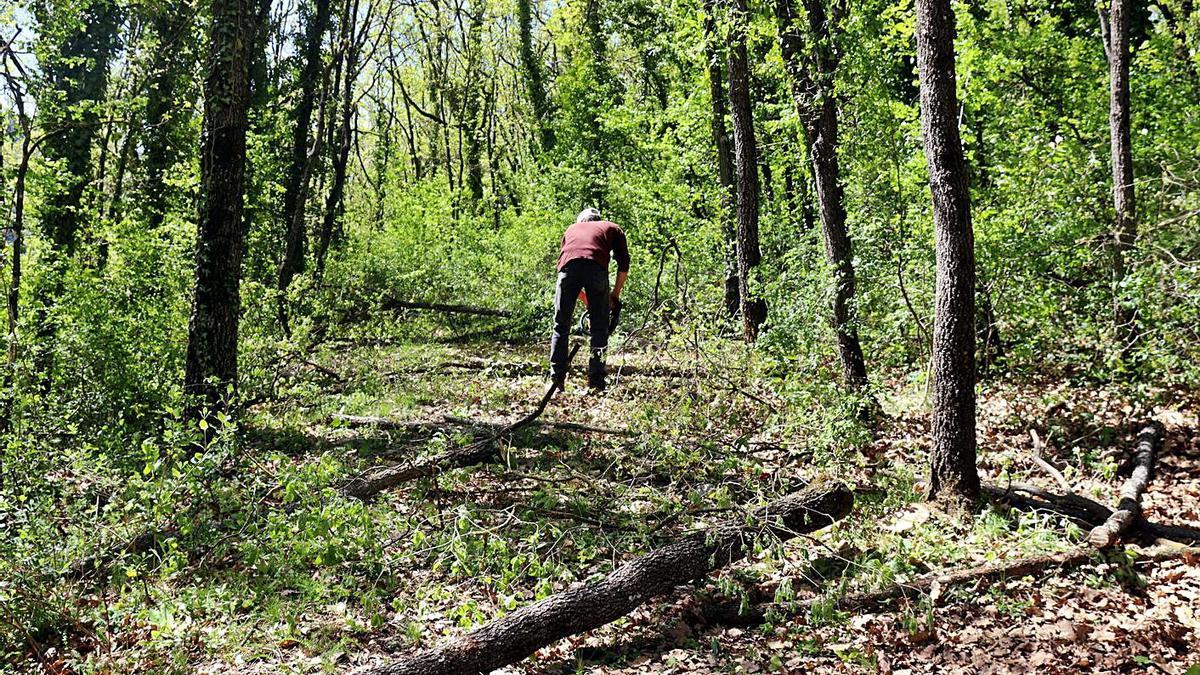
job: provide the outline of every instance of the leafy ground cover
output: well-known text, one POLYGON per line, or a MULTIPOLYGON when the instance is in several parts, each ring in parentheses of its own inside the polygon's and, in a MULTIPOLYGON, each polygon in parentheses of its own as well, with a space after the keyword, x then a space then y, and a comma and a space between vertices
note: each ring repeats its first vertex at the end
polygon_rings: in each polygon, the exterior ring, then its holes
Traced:
MULTIPOLYGON (((498 462, 415 482, 363 503, 337 491, 350 475, 469 442, 532 409, 546 387, 539 346, 485 342, 459 345, 371 339, 332 344, 279 364, 275 390, 244 417, 238 434, 227 433, 196 458, 160 456, 148 440, 139 485, 122 485, 96 461, 79 461, 58 471, 60 522, 29 522, 8 565, 49 556, 63 569, 86 553, 156 527, 166 532, 160 551, 119 555, 109 567, 68 583, 42 576, 42 586, 5 584, 5 606, 39 615, 27 640, 6 643, 11 663, 51 663, 65 672, 339 672, 439 641, 536 599, 607 572, 627 559, 825 476, 848 481, 857 491, 854 513, 827 530, 783 544, 762 539, 752 559, 647 605, 614 625, 555 644, 507 672, 965 672, 1188 671, 1200 644, 1195 606, 1200 560, 1139 564, 1137 547, 1043 575, 976 584, 848 614, 834 609, 833 599, 850 592, 910 581, 932 572, 1068 549, 1087 534, 1061 517, 989 507, 964 521, 932 510, 920 501, 928 438, 925 392, 921 383, 895 382, 882 401, 886 413, 874 439, 856 420, 852 403, 814 391, 777 364, 727 343, 649 331, 627 337, 613 356, 614 385, 602 395, 588 392, 578 369, 537 425, 503 443, 498 462), (792 602, 819 599, 799 614, 770 614, 761 626, 704 611, 722 600, 792 602), (405 430, 346 422, 347 414, 433 424, 405 430), (123 500, 148 489, 160 497, 150 508, 123 500), (42 550, 33 543, 54 526, 61 535, 42 550), (555 421, 586 425, 600 431, 553 427, 555 421)), ((990 483, 1027 482, 1057 490, 1059 479, 1032 459, 1040 455, 1073 490, 1109 504, 1116 494, 1137 425, 1154 415, 1168 424, 1167 441, 1145 504, 1149 519, 1200 526, 1200 440, 1195 399, 1188 394, 1058 375, 1014 376, 986 383, 980 397, 981 473, 990 483)))

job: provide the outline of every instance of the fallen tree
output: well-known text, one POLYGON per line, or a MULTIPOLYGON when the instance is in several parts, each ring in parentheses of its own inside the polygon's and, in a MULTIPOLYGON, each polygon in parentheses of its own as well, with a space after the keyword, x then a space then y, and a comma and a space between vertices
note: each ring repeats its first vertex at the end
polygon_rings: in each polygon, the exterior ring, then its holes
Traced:
POLYGON ((454 304, 407 301, 396 298, 386 298, 382 303, 382 308, 389 310, 425 310, 446 313, 452 313, 494 317, 511 318, 513 313, 506 310, 466 305, 454 304))
POLYGON ((1141 499, 1153 474, 1155 458, 1163 437, 1163 426, 1157 422, 1152 422, 1139 432, 1133 472, 1122 488, 1118 505, 1106 519, 1089 533, 1088 540, 1090 544, 1098 548, 1106 548, 1113 545, 1131 526, 1142 514, 1141 499))
MULTIPOLYGON (((370 499, 378 493, 409 481, 438 475, 447 471, 483 463, 497 456, 499 449, 497 444, 501 439, 535 423, 559 388, 558 384, 552 381, 535 410, 517 421, 502 428, 489 437, 462 447, 453 448, 430 458, 359 475, 344 484, 341 489, 345 495, 359 499, 370 499)), ((577 343, 569 353, 567 361, 568 367, 581 346, 577 343)))
POLYGON ((752 539, 763 531, 784 540, 825 527, 850 512, 854 497, 846 486, 836 483, 815 486, 772 502, 754 512, 753 526, 739 520, 696 533, 635 559, 597 582, 586 582, 525 607, 434 648, 415 652, 385 665, 363 669, 360 675, 429 675, 449 673, 487 673, 526 658, 544 646, 574 634, 598 628, 621 617, 656 596, 746 557, 752 539))
MULTIPOLYGON (((332 414, 330 420, 351 427, 369 427, 378 429, 407 432, 443 429, 448 426, 458 426, 472 428, 491 428, 497 430, 504 429, 507 425, 451 415, 443 415, 435 419, 425 420, 403 421, 385 417, 332 414)), ((534 419, 529 425, 546 428, 608 435, 629 436, 636 435, 634 431, 628 429, 603 427, 571 422, 534 419)))
MULTIPOLYGON (((1107 522, 1114 511, 1095 501, 1077 494, 1059 495, 1034 486, 1019 484, 1013 484, 1003 487, 986 483, 980 490, 991 500, 1003 503, 1020 510, 1053 512, 1066 517, 1083 527, 1095 527, 1107 522)), ((1200 545, 1200 529, 1185 526, 1165 525, 1149 521, 1139 514, 1125 532, 1134 535, 1167 540, 1190 545, 1200 545)))
POLYGON ((167 540, 172 538, 178 533, 173 526, 166 529, 145 531, 107 550, 77 561, 62 573, 62 578, 68 580, 80 580, 92 575, 101 575, 107 573, 109 567, 124 555, 142 554, 160 551, 167 540))
MULTIPOLYGON (((437 364, 416 366, 391 373, 392 377, 435 372, 462 371, 491 371, 511 375, 534 374, 544 369, 544 364, 529 361, 513 362, 498 362, 494 360, 476 357, 459 360, 450 360, 437 364)), ((674 379, 683 379, 700 377, 707 374, 701 370, 660 365, 642 366, 627 364, 609 364, 609 370, 612 377, 635 376, 674 379)))
MULTIPOLYGON (((743 608, 740 601, 712 603, 701 606, 700 613, 707 623, 715 625, 756 625, 764 622, 769 615, 786 616, 807 612, 820 603, 828 603, 840 610, 848 612, 878 607, 893 600, 929 597, 934 602, 948 588, 971 582, 1002 580, 1043 573, 1050 569, 1071 567, 1095 558, 1099 555, 1092 547, 1082 545, 1063 552, 1021 558, 927 575, 909 582, 893 584, 878 590, 852 593, 833 599, 818 597, 794 603, 762 603, 743 608)), ((1200 557, 1200 548, 1187 546, 1169 545, 1155 548, 1138 555, 1135 560, 1160 562, 1173 559, 1200 557)))

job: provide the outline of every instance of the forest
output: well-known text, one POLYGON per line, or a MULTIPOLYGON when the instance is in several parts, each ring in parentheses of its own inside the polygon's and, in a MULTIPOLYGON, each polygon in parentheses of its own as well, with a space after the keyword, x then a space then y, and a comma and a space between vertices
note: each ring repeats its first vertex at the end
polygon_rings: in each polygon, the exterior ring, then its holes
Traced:
POLYGON ((4 288, 0 397, 0 672, 51 675, 138 673, 505 673, 1200 673, 1200 5, 1180 0, 0 0, 0 283, 4 288))

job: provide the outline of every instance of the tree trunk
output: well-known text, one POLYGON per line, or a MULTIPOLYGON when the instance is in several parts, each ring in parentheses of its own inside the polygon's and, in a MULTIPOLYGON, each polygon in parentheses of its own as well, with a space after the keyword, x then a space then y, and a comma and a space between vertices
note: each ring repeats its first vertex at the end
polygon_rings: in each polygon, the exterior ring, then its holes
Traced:
POLYGON ((792 0, 775 0, 781 49, 790 78, 791 90, 809 148, 812 173, 816 191, 826 259, 835 276, 832 322, 836 335, 844 382, 853 391, 864 391, 868 383, 865 361, 852 314, 855 292, 855 275, 851 241, 849 233, 837 151, 839 123, 834 83, 838 60, 832 44, 835 18, 827 15, 822 0, 805 0, 810 38, 813 46, 807 50, 798 24, 799 18, 792 0), (815 73, 806 66, 807 62, 815 65, 815 73))
POLYGON ((314 254, 317 278, 322 277, 328 252, 341 212, 345 189, 350 152, 353 142, 353 118, 355 111, 354 87, 358 72, 358 61, 360 49, 357 28, 358 0, 347 0, 343 20, 342 103, 340 109, 341 114, 335 155, 333 159, 333 171, 332 184, 326 200, 324 213, 314 254))
POLYGON ((464 94, 462 124, 466 128, 461 130, 465 135, 465 145, 466 183, 473 206, 477 209, 484 199, 484 172, 482 160, 483 150, 483 115, 484 75, 482 71, 483 27, 486 9, 484 0, 474 0, 469 17, 468 29, 464 36, 464 50, 466 54, 466 90, 464 94))
POLYGON ((550 122, 550 114, 542 62, 534 48, 532 26, 533 0, 517 0, 519 38, 520 42, 520 60, 524 74, 534 118, 534 126, 537 131, 541 149, 544 153, 552 150, 555 144, 554 130, 550 122))
POLYGON ((746 43, 749 20, 746 0, 730 0, 734 31, 729 48, 728 64, 729 76, 729 98, 733 121, 733 137, 735 153, 738 286, 744 338, 748 343, 757 340, 759 326, 765 321, 766 311, 765 303, 751 294, 749 286, 752 269, 761 262, 758 231, 759 203, 758 151, 754 131, 748 56, 746 43))
POLYGON ((967 174, 959 131, 954 48, 955 22, 950 0, 916 0, 917 36, 922 126, 926 159, 929 169, 936 242, 936 294, 932 361, 934 389, 929 499, 950 503, 976 503, 979 497, 979 480, 976 464, 975 411, 975 354, 974 307, 975 269, 967 174))
POLYGON ((1135 346, 1138 339, 1132 302, 1123 289, 1124 281, 1128 271, 1128 258, 1135 245, 1137 233, 1136 208, 1132 153, 1129 78, 1130 44, 1130 0, 1112 0, 1109 15, 1108 43, 1106 49, 1109 63, 1110 85, 1110 111, 1109 115, 1113 190, 1115 213, 1112 277, 1113 275, 1114 321, 1121 355, 1127 356, 1135 346))
POLYGON ((283 216, 287 225, 283 255, 278 269, 277 288, 281 293, 280 304, 281 319, 283 315, 283 295, 296 275, 303 272, 305 264, 306 207, 309 177, 316 153, 310 141, 312 119, 323 62, 322 45, 330 20, 330 0, 314 0, 307 22, 302 54, 303 59, 299 76, 300 93, 295 113, 290 160, 284 193, 283 216))
MULTIPOLYGON (((19 163, 16 172, 13 194, 11 273, 7 297, 7 362, 3 378, 3 408, 0 412, 0 432, 10 432, 13 426, 13 409, 16 396, 16 367, 18 356, 18 338, 19 304, 22 269, 26 181, 33 150, 33 122, 25 108, 25 94, 15 76, 6 71, 0 74, 5 80, 13 100, 22 137, 19 163)), ((21 66, 16 62, 19 71, 21 66)))
POLYGON ((718 39, 715 0, 705 0, 704 37, 705 56, 708 64, 711 110, 711 132, 716 155, 721 198, 720 209, 720 219, 724 242, 725 281, 724 300, 727 315, 731 318, 737 317, 740 310, 736 223, 735 225, 736 193, 734 178, 734 164, 730 138, 725 121, 728 111, 721 63, 722 59, 717 46, 718 39))
POLYGON ((214 0, 209 31, 209 68, 204 81, 204 132, 201 144, 201 198, 196 256, 195 291, 189 327, 184 389, 189 398, 186 417, 197 420, 205 406, 214 412, 226 409, 230 392, 236 393, 240 307, 240 283, 246 236, 242 215, 245 189, 247 114, 250 95, 250 61, 256 33, 257 8, 252 0, 214 0))
POLYGON ((435 648, 413 653, 392 663, 360 671, 360 675, 430 675, 448 673, 487 673, 524 659, 542 647, 569 636, 603 626, 622 617, 653 598, 747 557, 751 552, 753 539, 765 533, 784 541, 825 527, 850 512, 854 495, 842 484, 820 485, 783 497, 755 511, 749 527, 743 519, 701 531, 635 559, 598 581, 581 584, 524 607, 435 648))

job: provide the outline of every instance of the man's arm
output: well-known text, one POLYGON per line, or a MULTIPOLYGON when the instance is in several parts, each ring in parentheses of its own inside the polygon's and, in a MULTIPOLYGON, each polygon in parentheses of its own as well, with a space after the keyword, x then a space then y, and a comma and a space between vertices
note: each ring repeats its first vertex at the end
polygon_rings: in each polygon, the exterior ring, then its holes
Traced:
POLYGON ((611 293, 613 297, 619 298, 623 287, 628 276, 628 271, 618 271, 616 278, 616 280, 611 293))
POLYGON ((620 228, 614 226, 613 230, 614 234, 612 250, 613 258, 617 262, 618 270, 616 280, 611 293, 614 298, 619 298, 629 273, 630 263, 630 257, 626 235, 620 228))

